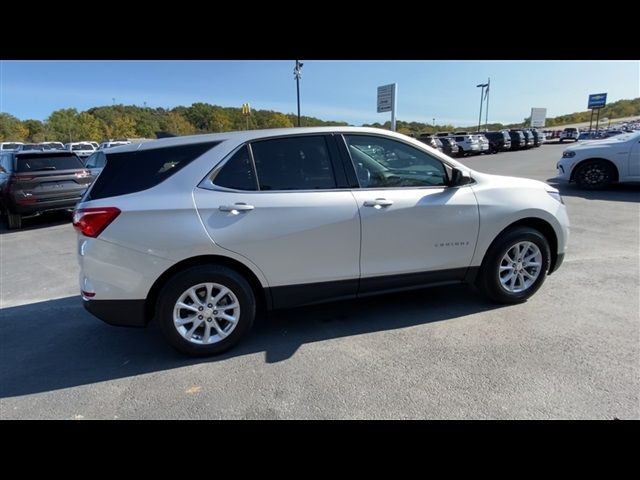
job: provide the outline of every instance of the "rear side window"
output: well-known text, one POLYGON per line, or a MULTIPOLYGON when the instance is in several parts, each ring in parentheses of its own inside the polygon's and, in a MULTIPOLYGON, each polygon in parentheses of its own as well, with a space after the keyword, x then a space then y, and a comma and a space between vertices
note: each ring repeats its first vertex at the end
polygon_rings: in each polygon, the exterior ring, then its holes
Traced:
POLYGON ((207 142, 205 143, 193 144, 147 150, 118 153, 105 153, 107 162, 104 169, 94 183, 87 196, 86 201, 132 193, 148 189, 157 185, 171 176, 203 154, 219 144, 219 142, 207 142))
POLYGON ((83 164, 76 155, 34 155, 24 154, 17 156, 16 162, 16 171, 19 172, 43 171, 50 170, 60 170, 83 169, 83 164))
POLYGON ((260 190, 308 190, 336 188, 337 185, 325 138, 321 136, 294 136, 294 137, 275 139, 255 142, 251 144, 260 190))
POLYGON ((215 185, 236 190, 253 191, 257 190, 257 182, 247 147, 244 146, 230 158, 224 166, 216 175, 212 181, 215 185))

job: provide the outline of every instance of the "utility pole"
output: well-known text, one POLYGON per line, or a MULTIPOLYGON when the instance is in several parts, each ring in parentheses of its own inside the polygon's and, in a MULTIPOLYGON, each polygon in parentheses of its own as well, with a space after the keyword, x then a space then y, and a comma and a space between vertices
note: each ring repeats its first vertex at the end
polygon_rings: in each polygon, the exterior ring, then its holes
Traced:
POLYGON ((485 122, 485 131, 487 131, 488 119, 489 103, 490 83, 490 78, 488 78, 487 86, 485 94, 486 96, 486 101, 485 122))
POLYGON ((300 86, 299 84, 301 76, 301 69, 303 65, 299 60, 296 60, 294 71, 294 76, 296 80, 297 96, 297 126, 299 127, 301 126, 300 103, 300 86))
POLYGON ((480 104, 480 109, 478 125, 477 129, 478 133, 480 131, 482 112, 482 110, 484 98, 484 88, 488 86, 487 84, 479 84, 475 86, 477 87, 481 87, 480 104))

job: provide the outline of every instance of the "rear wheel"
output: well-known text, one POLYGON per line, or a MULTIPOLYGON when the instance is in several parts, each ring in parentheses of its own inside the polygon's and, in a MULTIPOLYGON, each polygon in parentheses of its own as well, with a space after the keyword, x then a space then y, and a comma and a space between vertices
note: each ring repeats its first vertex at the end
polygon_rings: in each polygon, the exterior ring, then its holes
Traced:
POLYGON ((614 181, 615 175, 613 167, 607 162, 600 160, 591 160, 580 165, 576 172, 574 177, 577 184, 582 188, 592 190, 602 189, 608 186, 614 181))
POLYGON ((540 287, 544 281, 550 266, 550 247, 545 237, 538 231, 529 227, 522 226, 509 229, 496 239, 485 256, 478 279, 478 287, 484 294, 492 300, 499 303, 520 303, 525 301, 533 295, 540 287))
POLYGON ((160 292, 157 312, 160 330, 169 344, 182 353, 193 356, 207 356, 222 353, 236 344, 251 329, 256 313, 256 303, 254 294, 248 282, 237 272, 226 267, 213 265, 205 265, 188 269, 174 276, 160 292))
POLYGON ((465 156, 465 152, 463 148, 461 147, 459 147, 458 152, 458 157, 463 157, 465 156))
POLYGON ((19 214, 13 213, 7 210, 6 214, 7 216, 7 225, 9 229, 20 229, 22 225, 22 216, 19 214))

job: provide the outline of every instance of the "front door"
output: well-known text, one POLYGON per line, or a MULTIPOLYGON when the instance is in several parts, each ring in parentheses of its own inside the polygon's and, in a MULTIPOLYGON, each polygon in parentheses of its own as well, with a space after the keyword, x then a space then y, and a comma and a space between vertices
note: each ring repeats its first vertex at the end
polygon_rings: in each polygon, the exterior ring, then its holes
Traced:
POLYGON ((323 135, 305 136, 298 135, 258 141, 241 148, 219 169, 212 174, 212 189, 200 188, 195 189, 195 202, 207 230, 216 244, 243 256, 259 267, 267 279, 271 288, 274 306, 279 307, 312 303, 325 297, 352 296, 356 294, 359 274, 360 224, 357 205, 350 191, 345 188, 339 189, 335 173, 337 160, 330 155, 332 138, 323 135))
POLYGON ((472 259, 479 227, 479 217, 476 199, 469 185, 453 188, 447 186, 444 164, 437 158, 409 144, 382 136, 345 134, 345 141, 361 187, 353 190, 360 212, 362 225, 361 256, 361 292, 407 287, 415 284, 462 279, 472 259))

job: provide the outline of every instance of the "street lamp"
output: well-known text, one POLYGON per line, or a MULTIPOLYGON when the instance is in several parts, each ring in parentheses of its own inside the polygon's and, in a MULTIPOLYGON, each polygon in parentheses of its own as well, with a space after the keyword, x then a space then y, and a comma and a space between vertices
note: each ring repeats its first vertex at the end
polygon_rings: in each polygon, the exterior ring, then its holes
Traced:
POLYGON ((300 113, 300 92, 299 83, 301 76, 301 69, 304 65, 298 60, 296 60, 294 71, 294 76, 296 80, 297 92, 297 126, 299 127, 301 126, 300 113))
POLYGON ((480 109, 478 126, 477 130, 479 133, 480 129, 482 113, 482 108, 484 97, 484 88, 488 86, 488 84, 479 84, 475 86, 477 87, 481 87, 480 105, 480 109))

